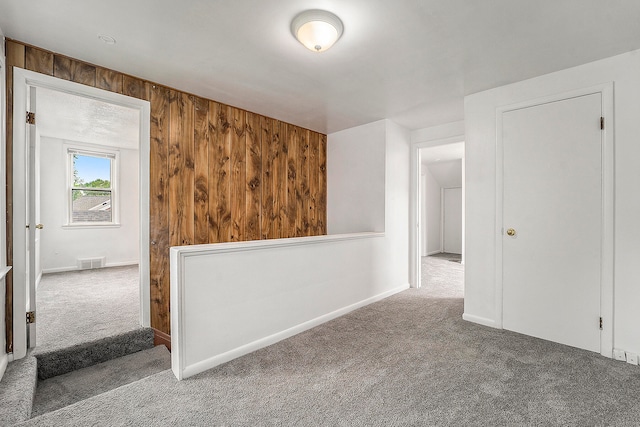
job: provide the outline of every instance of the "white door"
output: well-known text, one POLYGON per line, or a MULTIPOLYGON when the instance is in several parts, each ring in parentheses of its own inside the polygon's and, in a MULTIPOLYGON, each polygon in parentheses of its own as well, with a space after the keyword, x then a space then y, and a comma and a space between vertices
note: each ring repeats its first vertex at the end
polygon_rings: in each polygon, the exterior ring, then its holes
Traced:
POLYGON ((561 100, 503 113, 503 328, 513 331, 596 352, 600 352, 600 308, 602 241, 602 133, 599 120, 602 115, 601 93, 561 100))
MULTIPOLYGON (((28 140, 27 149, 27 183, 26 187, 27 195, 26 199, 27 203, 26 209, 27 215, 26 221, 27 243, 26 249, 27 275, 27 312, 36 314, 36 285, 37 275, 36 268, 37 264, 36 260, 36 256, 38 252, 36 246, 36 240, 42 225, 38 223, 39 217, 39 205, 37 198, 39 191, 39 183, 36 177, 36 160, 38 137, 38 133, 35 122, 32 124, 27 124, 27 136, 28 140)), ((36 346, 36 327, 35 323, 28 323, 27 327, 28 347, 32 348, 36 346)), ((36 113, 36 87, 30 87, 28 111, 34 114, 36 113)))
POLYGON ((448 188, 443 190, 443 244, 444 252, 458 254, 462 253, 462 188, 448 188))

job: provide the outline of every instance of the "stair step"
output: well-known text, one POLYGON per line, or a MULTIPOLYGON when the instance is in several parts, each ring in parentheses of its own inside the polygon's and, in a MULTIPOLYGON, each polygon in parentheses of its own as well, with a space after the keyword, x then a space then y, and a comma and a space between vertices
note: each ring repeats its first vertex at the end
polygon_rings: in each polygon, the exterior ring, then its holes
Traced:
POLYGON ((32 408, 37 380, 37 362, 35 358, 29 355, 24 358, 9 363, 0 384, 0 426, 10 426, 29 419, 32 413, 32 408))
POLYGON ((43 380, 88 367, 93 365, 151 348, 154 346, 154 333, 152 328, 139 328, 135 330, 89 342, 79 344, 66 348, 49 351, 38 350, 37 346, 33 354, 38 359, 38 378, 43 380))
POLYGON ((131 354, 51 378, 38 381, 31 417, 35 417, 109 391, 171 368, 171 360, 169 351, 162 345, 157 347, 131 354))

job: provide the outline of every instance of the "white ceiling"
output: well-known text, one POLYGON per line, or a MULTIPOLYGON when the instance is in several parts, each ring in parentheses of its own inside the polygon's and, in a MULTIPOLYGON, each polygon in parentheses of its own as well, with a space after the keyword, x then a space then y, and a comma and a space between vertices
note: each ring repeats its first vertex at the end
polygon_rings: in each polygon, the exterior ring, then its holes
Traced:
POLYGON ((433 163, 428 165, 424 165, 439 184, 443 188, 457 188, 462 187, 462 161, 459 159, 450 161, 433 163))
POLYGON ((464 142, 442 145, 420 149, 420 162, 425 165, 428 165, 433 163, 450 161, 464 158, 464 142))
POLYGON ((133 149, 139 149, 140 112, 137 110, 96 100, 42 88, 37 88, 36 95, 36 114, 39 132, 42 136, 114 147, 133 149))
POLYGON ((8 37, 295 124, 328 133, 388 117, 411 130, 462 120, 464 95, 640 48, 640 0, 314 0, 135 0, 113 0, 106 2, 70 0, 42 1, 0 0, 0 27, 8 37), (331 50, 318 54, 308 51, 290 35, 290 21, 299 11, 317 7, 335 12, 344 22, 344 35, 331 50), (110 46, 98 40, 98 33, 113 36, 118 42, 110 46))

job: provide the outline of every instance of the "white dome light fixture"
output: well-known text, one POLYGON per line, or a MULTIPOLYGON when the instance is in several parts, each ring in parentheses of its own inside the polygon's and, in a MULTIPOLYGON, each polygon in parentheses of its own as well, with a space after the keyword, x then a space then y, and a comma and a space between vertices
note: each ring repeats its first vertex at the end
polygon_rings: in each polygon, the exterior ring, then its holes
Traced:
POLYGON ((343 30, 343 23, 335 14, 322 10, 307 10, 297 15, 293 20, 291 24, 291 29, 292 33, 297 40, 311 51, 318 52, 322 52, 328 49, 342 36, 343 30))

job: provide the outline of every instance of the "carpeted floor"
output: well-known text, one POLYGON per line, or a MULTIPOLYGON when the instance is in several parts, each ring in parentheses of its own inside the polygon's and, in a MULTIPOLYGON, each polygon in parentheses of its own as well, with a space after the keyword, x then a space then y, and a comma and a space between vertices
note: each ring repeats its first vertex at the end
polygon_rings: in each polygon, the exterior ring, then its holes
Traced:
POLYGON ((281 342, 180 382, 167 371, 31 420, 25 425, 40 426, 128 425, 161 426, 169 425, 202 426, 209 425, 254 426, 288 425, 303 426, 584 426, 637 426, 640 422, 640 367, 601 357, 597 354, 505 331, 497 330, 462 321, 463 303, 462 298, 438 297, 443 293, 434 286, 411 289, 353 312, 281 342))
POLYGON ((37 291, 37 344, 35 353, 73 346, 80 343, 92 341, 136 329, 140 327, 139 281, 137 265, 57 273, 43 275, 37 291))

